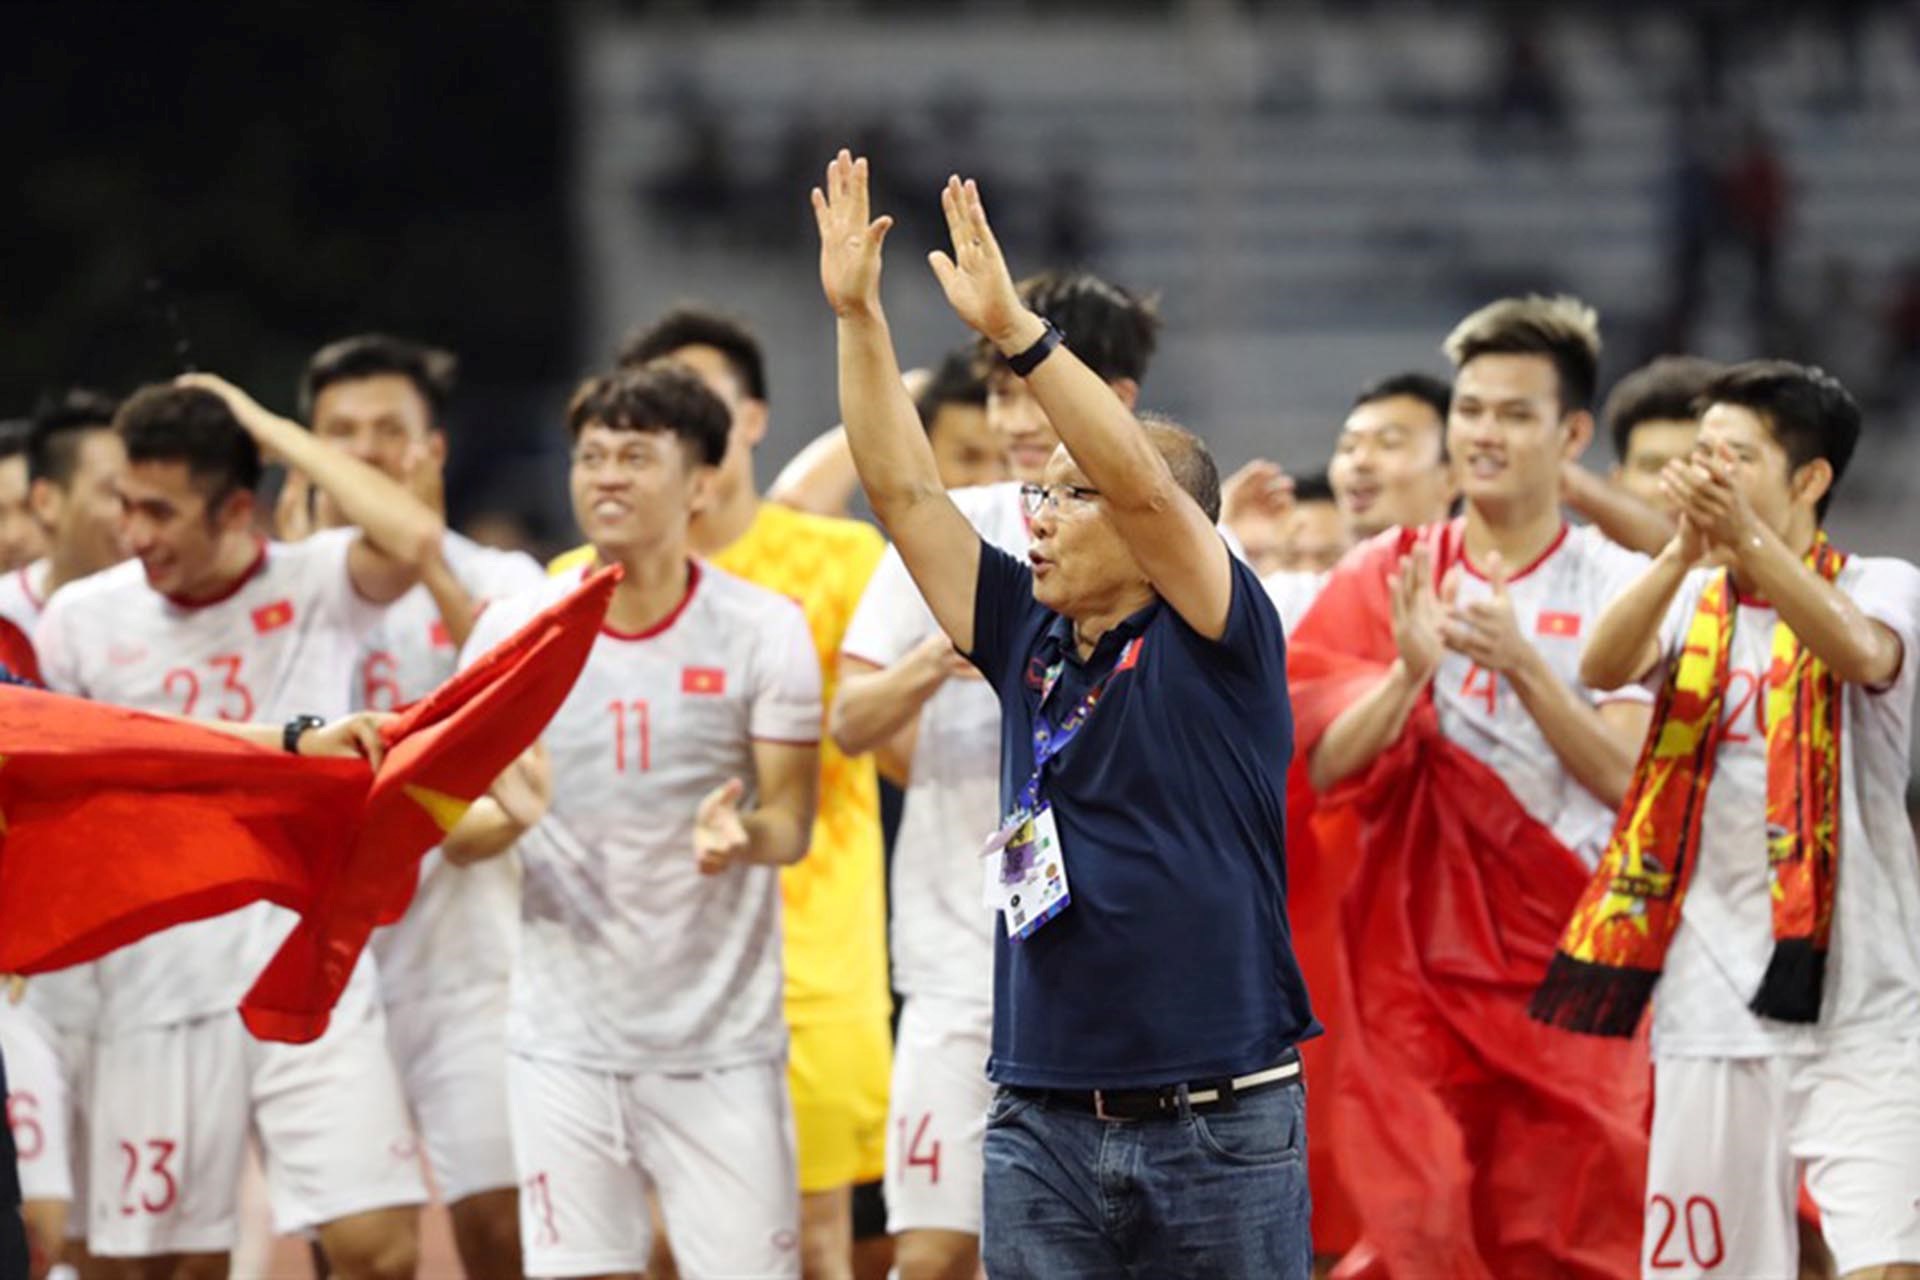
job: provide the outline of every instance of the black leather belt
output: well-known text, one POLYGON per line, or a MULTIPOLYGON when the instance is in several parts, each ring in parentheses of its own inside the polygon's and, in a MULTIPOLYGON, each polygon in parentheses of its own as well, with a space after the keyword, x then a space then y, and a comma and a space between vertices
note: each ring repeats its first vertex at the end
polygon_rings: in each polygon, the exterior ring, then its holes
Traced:
POLYGON ((1188 1109, 1200 1113, 1232 1109, 1238 1098, 1276 1088, 1298 1086, 1303 1076, 1298 1052, 1290 1049, 1283 1059, 1271 1067, 1227 1079, 1216 1079, 1153 1088, 1085 1091, 1041 1089, 1008 1086, 1008 1091, 1017 1096, 1032 1099, 1046 1106, 1089 1113, 1106 1120, 1141 1120, 1179 1115, 1183 1092, 1188 1109))

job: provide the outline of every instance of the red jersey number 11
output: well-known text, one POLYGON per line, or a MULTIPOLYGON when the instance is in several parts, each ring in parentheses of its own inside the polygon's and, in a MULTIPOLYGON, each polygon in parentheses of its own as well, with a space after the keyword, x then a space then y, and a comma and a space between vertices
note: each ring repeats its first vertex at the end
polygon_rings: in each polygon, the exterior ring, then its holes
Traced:
POLYGON ((628 773, 630 760, 635 772, 645 772, 651 769, 651 745, 649 707, 645 700, 620 701, 616 699, 607 706, 613 720, 615 772, 628 773))

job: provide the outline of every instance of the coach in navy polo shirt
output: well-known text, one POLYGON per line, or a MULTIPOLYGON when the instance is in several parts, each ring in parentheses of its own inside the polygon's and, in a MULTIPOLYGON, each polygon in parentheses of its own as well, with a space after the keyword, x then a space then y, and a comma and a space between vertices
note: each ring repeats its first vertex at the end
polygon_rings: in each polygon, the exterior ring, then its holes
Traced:
POLYGON ((994 685, 1003 707, 1003 823, 984 856, 983 892, 999 913, 991 1078, 1000 1086, 987 1122, 984 1259, 989 1276, 1150 1275, 1305 1278, 1311 1271, 1303 1103, 1295 1044, 1317 1031, 1292 952, 1284 904, 1284 794, 1291 739, 1281 624, 1252 571, 1229 554, 1217 531, 1219 476, 1202 443, 1170 422, 1140 422, 1045 322, 1022 306, 973 184, 950 180, 942 197, 955 252, 931 258, 950 305, 1023 377, 1063 441, 1040 484, 1024 491, 1033 547, 1027 564, 983 543, 942 489, 931 451, 903 389, 879 297, 880 247, 891 220, 869 218, 866 165, 842 151, 813 199, 822 237, 821 282, 838 318, 840 389, 848 439, 866 494, 943 629, 994 685))

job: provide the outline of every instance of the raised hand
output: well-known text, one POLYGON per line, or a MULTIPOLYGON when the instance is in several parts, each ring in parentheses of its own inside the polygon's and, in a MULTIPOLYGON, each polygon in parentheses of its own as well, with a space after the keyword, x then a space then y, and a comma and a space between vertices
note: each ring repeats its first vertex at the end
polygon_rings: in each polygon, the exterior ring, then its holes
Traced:
POLYGON ((1287 514, 1294 506, 1295 481, 1279 465, 1265 459, 1256 459, 1241 466, 1221 484, 1221 522, 1231 527, 1245 518, 1278 518, 1287 514))
POLYGON ((241 388, 216 375, 208 373, 188 373, 174 379, 174 385, 211 392, 224 400, 242 427, 258 439, 262 422, 272 422, 277 417, 241 388))
POLYGON ((715 875, 725 871, 749 851, 750 839, 738 810, 738 805, 744 794, 744 784, 736 778, 709 792, 697 809, 694 836, 694 845, 698 868, 702 875, 715 875))
POLYGON ((1502 674, 1511 674, 1535 653, 1522 634, 1506 586, 1506 573, 1503 560, 1497 551, 1489 553, 1485 567, 1493 592, 1488 598, 1449 608, 1442 633, 1447 647, 1469 658, 1483 669, 1502 674))
POLYGON ((1408 674, 1417 684, 1424 684, 1436 671, 1444 648, 1442 633, 1444 614, 1441 601, 1433 586, 1433 569, 1430 549, 1418 544, 1388 578, 1395 640, 1408 674))
POLYGON ((941 199, 953 247, 952 257, 938 250, 929 254, 929 262, 952 308, 969 327, 996 344, 1007 342, 1027 313, 985 213, 976 182, 952 176, 943 190, 941 199))
POLYGON ((868 162, 843 148, 827 167, 825 189, 815 187, 810 194, 821 240, 820 272, 823 289, 830 307, 841 317, 878 313, 883 241, 894 220, 889 216, 870 219, 868 162))

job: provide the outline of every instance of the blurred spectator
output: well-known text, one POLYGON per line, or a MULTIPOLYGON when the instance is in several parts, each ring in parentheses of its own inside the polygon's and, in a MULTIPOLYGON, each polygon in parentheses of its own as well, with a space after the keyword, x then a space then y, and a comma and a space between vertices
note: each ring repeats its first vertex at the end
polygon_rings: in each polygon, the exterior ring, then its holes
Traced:
POLYGON ((1671 268, 1672 292, 1668 300, 1666 326, 1658 345, 1665 350, 1687 350, 1692 344, 1693 330, 1704 308, 1712 251, 1722 219, 1719 186, 1712 159, 1713 136, 1705 110, 1684 100, 1675 119, 1673 166, 1668 175, 1666 199, 1671 241, 1671 268))
POLYGON ((1040 234, 1041 260, 1060 266, 1092 266, 1099 249, 1100 235, 1097 208, 1084 167, 1076 160, 1062 159, 1049 166, 1047 183, 1042 195, 1040 234))
POLYGON ((724 223, 733 215, 735 179, 730 166, 725 122, 696 79, 678 77, 668 91, 679 147, 675 158, 650 182, 648 194, 667 225, 686 233, 724 223))
POLYGON ((1890 301, 1884 313, 1881 344, 1882 366, 1879 380, 1888 398, 1903 402, 1920 396, 1920 254, 1906 260, 1898 272, 1890 301))
POLYGON ((1879 322, 1859 285, 1859 274, 1852 260, 1838 252, 1824 259, 1812 302, 1795 316, 1798 336, 1795 346, 1806 361, 1819 365, 1865 401, 1876 400, 1882 383, 1879 322))
POLYGON ((1561 73, 1553 62, 1535 16, 1522 9, 1503 13, 1503 25, 1496 35, 1499 45, 1490 96, 1486 104, 1484 144, 1530 145, 1544 152, 1564 155, 1574 142, 1569 105, 1561 73))
POLYGON ((1739 145, 1723 173, 1720 185, 1728 232, 1746 260, 1751 280, 1751 307, 1757 347, 1768 350, 1779 328, 1778 269, 1790 223, 1791 183, 1786 164, 1771 134, 1760 120, 1749 117, 1742 129, 1739 145))

